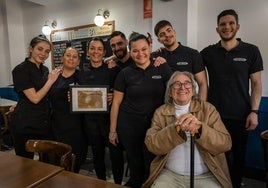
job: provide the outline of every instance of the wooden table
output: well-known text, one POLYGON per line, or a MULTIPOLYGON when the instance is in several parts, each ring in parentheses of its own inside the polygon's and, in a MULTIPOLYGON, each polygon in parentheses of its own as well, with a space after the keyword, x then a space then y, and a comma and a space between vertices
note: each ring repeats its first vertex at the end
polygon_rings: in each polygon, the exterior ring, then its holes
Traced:
POLYGON ((61 171, 61 172, 52 177, 35 187, 38 188, 126 188, 125 186, 116 184, 102 180, 96 179, 98 178, 90 177, 85 175, 73 173, 68 171, 61 171))
POLYGON ((25 158, 8 153, 4 152, 0 152, 0 187, 3 188, 17 188, 34 187, 50 178, 56 174, 64 170, 63 168, 45 163, 25 158))

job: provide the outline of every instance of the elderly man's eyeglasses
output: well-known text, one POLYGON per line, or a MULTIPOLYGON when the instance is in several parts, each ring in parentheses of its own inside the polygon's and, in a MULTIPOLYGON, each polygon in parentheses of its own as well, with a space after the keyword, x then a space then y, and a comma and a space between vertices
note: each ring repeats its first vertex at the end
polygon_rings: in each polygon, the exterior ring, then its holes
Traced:
POLYGON ((173 83, 172 82, 171 87, 175 89, 180 89, 183 85, 184 87, 184 88, 188 89, 192 87, 192 82, 186 82, 182 83, 178 81, 173 83))

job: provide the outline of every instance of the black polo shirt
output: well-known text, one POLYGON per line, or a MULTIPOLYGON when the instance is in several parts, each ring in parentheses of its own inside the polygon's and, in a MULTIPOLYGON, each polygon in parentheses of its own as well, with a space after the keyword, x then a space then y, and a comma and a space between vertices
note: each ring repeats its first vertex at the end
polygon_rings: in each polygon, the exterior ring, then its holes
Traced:
POLYGON ((119 68, 122 69, 134 63, 132 58, 130 56, 129 59, 125 62, 124 63, 119 60, 118 59, 116 63, 119 68))
POLYGON ((82 77, 81 79, 82 85, 108 85, 112 91, 114 83, 114 81, 116 76, 120 70, 121 69, 117 66, 116 66, 112 68, 108 68, 108 64, 103 63, 101 66, 96 68, 94 67, 89 63, 89 66, 83 70, 82 71, 82 77))
POLYGON ((152 53, 153 57, 161 56, 161 57, 165 58, 169 66, 171 67, 172 71, 187 71, 196 74, 204 70, 205 70, 203 63, 202 58, 200 54, 197 50, 184 46, 180 43, 179 42, 179 46, 173 51, 169 51, 165 49, 162 49, 161 52, 156 52, 152 53))
POLYGON ((23 90, 30 89, 28 88, 33 88, 37 91, 41 89, 45 84, 46 83, 49 71, 47 67, 42 64, 41 64, 39 68, 35 65, 37 64, 31 62, 27 59, 25 59, 25 61, 15 67, 12 72, 14 86, 14 90, 18 93, 19 99, 24 101, 26 105, 30 105, 30 106, 34 105, 36 108, 36 105, 42 106, 46 108, 48 103, 47 102, 47 97, 44 97, 38 104, 34 104, 27 98, 23 92, 23 90))
MULTIPOLYGON (((81 83, 84 85, 107 85, 109 86, 109 90, 112 91, 113 90, 114 82, 115 78, 120 70, 121 69, 117 66, 116 66, 112 68, 108 68, 108 64, 103 63, 100 67, 94 68, 89 62, 89 66, 83 70, 81 75, 82 75, 81 83)), ((88 113, 84 114, 84 116, 85 124, 84 122, 85 130, 87 136, 92 135, 101 135, 106 136, 109 132, 109 113, 103 113, 96 112, 92 113, 88 113)))
POLYGON ((164 100, 164 95, 166 87, 166 83, 170 77, 172 73, 171 69, 166 63, 159 66, 160 67, 155 67, 152 63, 144 70, 140 68, 133 64, 127 67, 120 71, 117 77, 114 85, 114 89, 124 93, 124 98, 120 106, 120 110, 122 110, 128 113, 131 113, 151 116, 156 108, 163 104, 164 100))
POLYGON ((30 101, 25 95, 22 91, 30 88, 34 88, 37 91, 43 87, 47 80, 48 72, 48 68, 41 64, 39 68, 35 64, 31 62, 26 58, 25 61, 15 67, 12 72, 14 87, 15 91, 18 93, 19 99, 16 107, 14 113, 12 120, 12 129, 18 133, 29 134, 38 134, 42 135, 42 134, 46 135, 49 130, 48 120, 49 116, 49 105, 47 96, 43 97, 39 103, 35 104, 30 101))
POLYGON ((263 70, 263 61, 259 50, 256 46, 242 41, 238 39, 240 44, 228 52, 224 47, 221 47, 220 41, 216 44, 207 47, 201 51, 204 63, 208 71, 209 77, 209 82, 208 101, 212 103, 217 109, 221 113, 222 118, 242 120, 247 116, 251 107, 251 104, 249 92, 249 80, 250 74, 263 70))

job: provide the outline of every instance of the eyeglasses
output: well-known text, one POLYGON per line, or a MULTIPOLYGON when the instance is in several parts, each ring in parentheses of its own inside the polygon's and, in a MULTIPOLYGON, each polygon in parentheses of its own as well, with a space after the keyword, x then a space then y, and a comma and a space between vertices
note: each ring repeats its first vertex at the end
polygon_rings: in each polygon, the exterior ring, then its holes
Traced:
POLYGON ((184 88, 188 89, 192 87, 192 82, 186 82, 182 83, 178 81, 177 81, 173 83, 172 82, 171 87, 175 89, 180 89, 183 85, 184 87, 184 88))

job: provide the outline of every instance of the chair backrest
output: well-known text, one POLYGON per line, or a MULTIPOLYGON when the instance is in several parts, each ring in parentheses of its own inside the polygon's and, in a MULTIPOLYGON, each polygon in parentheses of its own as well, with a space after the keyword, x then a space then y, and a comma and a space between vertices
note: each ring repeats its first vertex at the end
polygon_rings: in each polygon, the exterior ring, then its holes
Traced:
POLYGON ((74 172, 75 155, 72 152, 72 147, 69 145, 63 143, 50 140, 28 140, 25 145, 26 151, 31 152, 37 152, 39 156, 39 161, 40 161, 44 162, 63 167, 66 170, 74 172))

